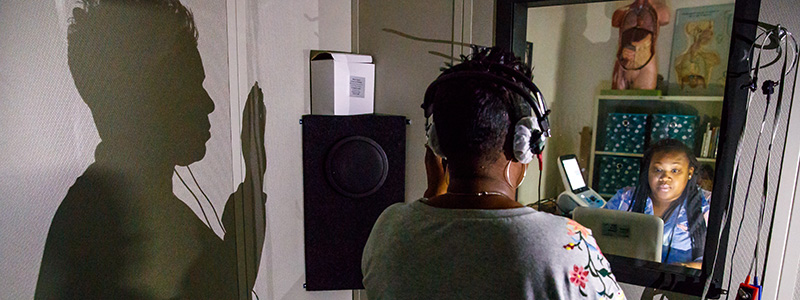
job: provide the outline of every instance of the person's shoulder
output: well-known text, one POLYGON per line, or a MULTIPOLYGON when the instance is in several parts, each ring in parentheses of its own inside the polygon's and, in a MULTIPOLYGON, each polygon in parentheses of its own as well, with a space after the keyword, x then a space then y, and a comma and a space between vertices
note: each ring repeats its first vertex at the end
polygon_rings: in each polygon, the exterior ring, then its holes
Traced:
POLYGON ((514 226, 520 226, 540 229, 541 228, 548 228, 562 225, 567 223, 568 218, 550 213, 537 211, 535 209, 527 208, 531 210, 516 214, 510 217, 503 218, 504 220, 508 220, 510 223, 514 223, 514 226))
POLYGON ((635 191, 635 187, 631 186, 627 186, 629 187, 624 187, 618 190, 612 197, 612 199, 618 199, 626 201, 628 201, 633 198, 634 193, 635 191))
MULTIPOLYGON (((548 226, 543 229, 551 243, 554 243, 552 248, 563 256, 582 259, 586 258, 584 253, 576 256, 570 255, 579 252, 589 252, 594 255, 598 255, 602 257, 602 253, 599 248, 593 236, 593 231, 574 220, 566 217, 551 215, 545 218, 548 226)), ((571 265, 572 261, 566 260, 562 262, 571 265)))
POLYGON ((405 222, 409 214, 408 204, 400 202, 389 206, 382 212, 373 225, 371 231, 364 249, 364 259, 371 257, 373 252, 391 251, 392 247, 386 247, 394 243, 386 242, 398 239, 402 235, 407 234, 406 227, 397 225, 407 223, 414 226, 414 222, 405 222))
POLYGON ((572 219, 566 218, 568 217, 542 212, 537 212, 531 215, 532 216, 533 216, 535 220, 544 223, 556 225, 554 224, 567 224, 565 223, 569 221, 572 219))
POLYGON ((412 204, 420 200, 416 200, 413 202, 409 203, 401 202, 395 203, 389 206, 385 209, 384 210, 382 214, 395 214, 408 211, 412 209, 411 208, 412 204))
POLYGON ((387 221, 405 217, 413 212, 412 205, 419 200, 411 203, 407 203, 403 202, 395 203, 385 208, 381 214, 376 222, 379 223, 387 221))
POLYGON ((700 193, 702 197, 703 203, 703 205, 707 205, 708 202, 710 202, 712 196, 712 192, 704 189, 703 188, 699 188, 700 193))
MULTIPOLYGON (((68 189, 55 214, 54 219, 61 217, 65 217, 71 219, 76 219, 76 214, 84 214, 95 211, 100 211, 107 213, 111 210, 120 209, 116 206, 122 201, 115 201, 120 198, 119 194, 114 194, 120 190, 116 186, 110 185, 108 178, 103 178, 98 168, 93 164, 88 167, 81 176, 75 179, 75 181, 68 189)), ((97 221, 95 220, 85 220, 88 221, 97 221)))
POLYGON ((633 195, 635 191, 635 187, 626 187, 619 189, 615 195, 607 201, 605 208, 611 209, 622 210, 626 210, 633 198, 633 195))
POLYGON ((701 197, 701 209, 707 222, 708 216, 708 212, 710 209, 710 204, 712 193, 713 192, 700 188, 699 190, 701 197))
POLYGON ((633 186, 627 186, 629 187, 624 187, 618 190, 617 194, 621 195, 632 196, 635 191, 635 187, 633 186))
POLYGON ((582 232, 587 235, 590 235, 590 231, 572 219, 565 217, 542 212, 537 212, 525 216, 525 219, 520 219, 515 226, 521 227, 526 230, 536 234, 538 238, 536 242, 539 243, 551 244, 555 250, 563 248, 567 241, 571 241, 573 236, 577 232, 582 232))
POLYGON ((384 209, 377 219, 373 227, 373 231, 379 230, 383 231, 388 230, 400 230, 392 224, 402 223, 408 223, 411 225, 417 225, 428 218, 425 218, 426 210, 430 209, 427 205, 420 201, 425 199, 423 198, 409 203, 401 202, 393 204, 384 209))

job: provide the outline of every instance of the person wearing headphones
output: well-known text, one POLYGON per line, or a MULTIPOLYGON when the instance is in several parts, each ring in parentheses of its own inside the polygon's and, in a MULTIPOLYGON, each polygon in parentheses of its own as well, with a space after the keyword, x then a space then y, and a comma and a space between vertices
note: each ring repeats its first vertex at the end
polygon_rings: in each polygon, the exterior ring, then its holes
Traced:
POLYGON ((538 90, 532 82, 530 69, 511 54, 496 47, 477 50, 461 63, 443 72, 427 89, 423 106, 426 117, 433 119, 428 128, 428 139, 425 162, 428 178, 428 188, 423 198, 408 204, 400 203, 387 208, 378 219, 365 246, 362 261, 363 281, 368 299, 625 299, 624 295, 590 232, 573 220, 537 211, 516 202, 516 189, 524 178, 529 162, 539 155, 549 134, 548 111, 538 90))
POLYGON ((605 208, 630 211, 658 216, 664 221, 664 236, 662 247, 662 263, 676 264, 699 269, 702 265, 711 193, 699 187, 697 172, 701 167, 692 150, 680 141, 675 139, 663 139, 654 143, 643 155, 637 186, 621 188, 607 203, 605 208))

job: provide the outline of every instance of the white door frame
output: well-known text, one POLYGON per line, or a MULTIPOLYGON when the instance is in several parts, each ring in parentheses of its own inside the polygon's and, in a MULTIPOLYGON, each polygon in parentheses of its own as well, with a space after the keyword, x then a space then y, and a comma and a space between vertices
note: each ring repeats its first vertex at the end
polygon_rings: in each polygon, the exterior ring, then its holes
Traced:
MULTIPOLYGON (((233 191, 244 179, 244 163, 240 137, 243 106, 241 95, 247 95, 248 90, 247 83, 247 50, 246 37, 247 5, 246 0, 226 0, 227 16, 227 31, 229 82, 229 96, 230 112, 232 180, 231 184, 233 191)), ((236 247, 237 251, 237 275, 239 279, 248 277, 245 265, 245 226, 243 218, 235 218, 235 229, 237 233, 236 247)), ((250 298, 250 292, 245 284, 250 280, 238 280, 239 299, 245 300, 250 298)), ((244 214, 242 205, 235 205, 235 215, 240 216, 244 214)))

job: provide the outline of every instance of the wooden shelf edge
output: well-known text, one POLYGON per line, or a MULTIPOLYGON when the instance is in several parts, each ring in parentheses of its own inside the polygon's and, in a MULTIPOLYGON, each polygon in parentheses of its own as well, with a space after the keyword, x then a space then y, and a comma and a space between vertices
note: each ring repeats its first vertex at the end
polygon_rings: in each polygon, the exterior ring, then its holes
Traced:
POLYGON ((705 102, 722 102, 725 98, 721 96, 655 96, 633 95, 597 95, 596 97, 601 100, 635 100, 639 101, 646 100, 656 101, 654 100, 665 101, 688 102, 690 101, 705 102))
POLYGON ((634 153, 618 152, 598 151, 593 152, 597 155, 603 155, 616 156, 635 157, 643 157, 643 154, 639 153, 634 153))

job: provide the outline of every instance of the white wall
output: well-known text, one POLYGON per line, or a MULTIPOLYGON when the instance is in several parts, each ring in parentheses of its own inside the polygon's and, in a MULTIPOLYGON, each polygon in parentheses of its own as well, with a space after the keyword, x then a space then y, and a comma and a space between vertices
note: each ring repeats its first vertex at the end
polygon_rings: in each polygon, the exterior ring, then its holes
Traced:
MULTIPOLYGON (((564 189, 557 167, 558 156, 568 154, 578 154, 580 145, 580 132, 584 126, 592 126, 591 114, 595 95, 603 81, 609 82, 616 52, 617 32, 611 25, 611 16, 617 7, 622 6, 624 2, 597 3, 554 7, 530 8, 528 14, 528 40, 534 44, 534 62, 535 82, 543 89, 553 94, 544 94, 553 112, 551 116, 552 136, 545 151, 545 168, 542 180, 542 198, 555 197, 564 189)), ((536 199, 537 183, 532 180, 525 183, 521 191, 524 199, 536 199)), ((584 168, 589 163, 583 163, 584 168)))
MULTIPOLYGON (((529 9, 527 20, 527 35, 526 40, 533 43, 533 59, 532 64, 534 81, 540 89, 549 107, 558 113, 556 100, 560 97, 557 87, 559 66, 564 36, 563 32, 566 25, 565 14, 565 6, 550 6, 533 9, 529 9)), ((536 202, 538 198, 540 172, 535 168, 530 168, 525 180, 518 190, 518 200, 525 204, 536 202)), ((557 159, 556 153, 561 152, 555 150, 558 144, 558 137, 564 136, 564 131, 557 124, 559 114, 554 114, 550 120, 554 130, 552 130, 554 137, 549 140, 543 155, 544 161, 550 161, 553 156, 557 159)), ((542 173, 542 197, 546 198, 548 192, 552 193, 554 188, 549 186, 550 182, 545 179, 551 166, 545 163, 542 173)))
MULTIPOLYGON (((200 35, 199 48, 207 77, 204 84, 215 104, 215 111, 210 115, 212 135, 205 158, 191 166, 204 190, 220 210, 235 184, 237 164, 231 157, 239 151, 231 136, 238 136, 238 112, 252 82, 258 80, 264 92, 267 111, 266 144, 268 164, 266 178, 268 232, 255 290, 261 299, 350 299, 351 292, 307 292, 302 288, 304 277, 302 172, 299 117, 309 111, 309 83, 308 54, 311 49, 351 50, 351 1, 345 0, 268 1, 264 0, 239 0, 217 1, 183 0, 183 4, 193 11, 200 35), (229 40, 244 47, 231 53, 245 54, 229 62, 228 33, 236 25, 241 38, 229 40)), ((75 0, 51 1, 0 1, 0 155, 0 270, 0 299, 31 299, 33 295, 45 240, 52 216, 68 189, 94 159, 94 148, 99 140, 90 112, 76 91, 66 61, 66 26, 75 0)), ((175 179, 174 193, 199 214, 199 209, 184 187, 175 179)))
POLYGON ((351 291, 306 292, 303 288, 305 277, 303 215, 303 192, 301 128, 298 122, 302 115, 310 113, 309 56, 311 50, 323 49, 328 50, 351 51, 351 2, 347 0, 318 0, 284 1, 246 0, 246 52, 244 86, 240 86, 240 95, 246 95, 253 81, 257 80, 264 91, 267 112, 266 133, 267 169, 266 178, 268 235, 255 289, 261 299, 351 299, 351 291))
MULTIPOLYGON (((0 294, 6 299, 19 299, 32 298, 38 275, 45 240, 52 216, 69 188, 94 159, 94 148, 100 140, 94 125, 90 111, 77 92, 67 66, 66 39, 68 20, 75 2, 66 0, 45 2, 33 1, 0 2, 0 77, 0 152, 3 158, 0 162, 0 244, 0 269, 4 270, 0 276, 0 294)), ((210 116, 212 137, 206 145, 209 150, 204 159, 192 166, 201 184, 217 207, 221 207, 233 189, 231 185, 230 137, 227 52, 225 37, 225 2, 205 3, 198 1, 184 1, 185 5, 193 10, 200 37, 198 42, 207 78, 204 85, 215 103, 215 110, 210 116)), ((176 185, 173 192, 199 214, 199 208, 184 187, 176 185)))
POLYGON ((372 0, 359 2, 359 38, 357 42, 361 53, 373 55, 376 65, 376 112, 406 116, 413 123, 407 129, 406 154, 406 202, 420 199, 426 187, 423 159, 425 151, 424 118, 421 106, 426 88, 440 73, 440 68, 451 60, 428 53, 432 51, 457 56, 470 53, 468 49, 454 48, 446 44, 424 42, 401 37, 382 30, 386 28, 396 30, 417 37, 432 39, 462 41, 462 31, 464 42, 485 45, 492 45, 494 15, 493 0, 415 1, 372 0))

